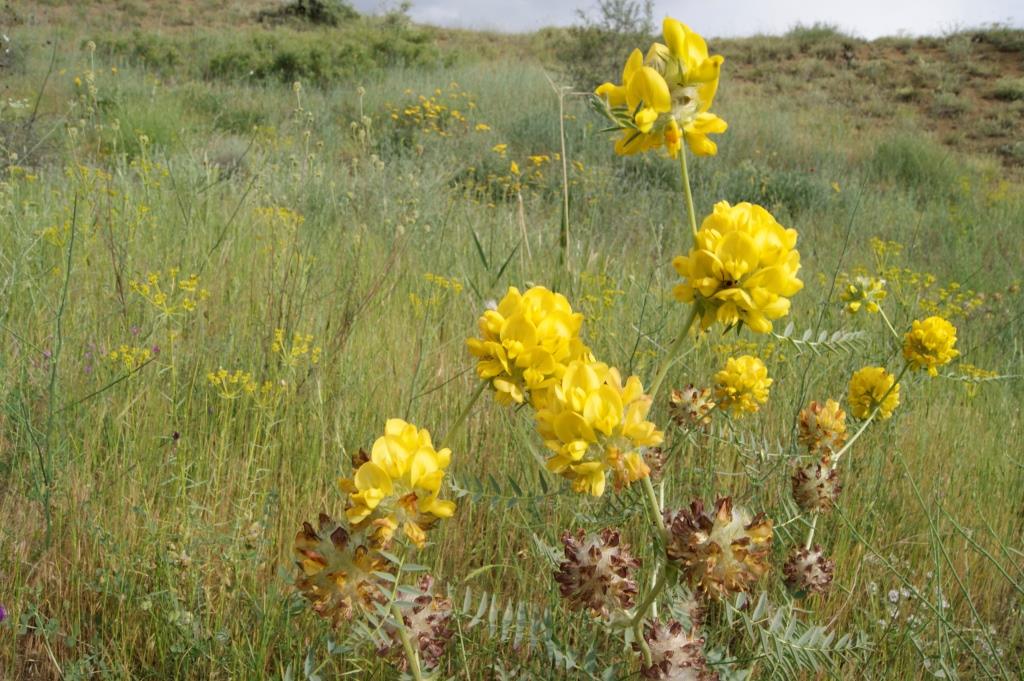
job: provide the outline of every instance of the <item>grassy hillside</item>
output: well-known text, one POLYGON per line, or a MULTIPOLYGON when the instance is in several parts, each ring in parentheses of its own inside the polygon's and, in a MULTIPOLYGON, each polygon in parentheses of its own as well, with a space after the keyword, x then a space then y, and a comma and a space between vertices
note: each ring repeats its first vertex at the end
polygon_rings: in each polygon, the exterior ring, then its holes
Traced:
MULTIPOLYGON (((394 678, 395 673, 354 628, 331 629, 294 590, 293 544, 296 532, 322 510, 342 517, 347 500, 336 484, 394 416, 427 427, 439 442, 479 383, 465 345, 485 307, 512 286, 544 285, 563 293, 586 318, 582 334, 598 357, 649 383, 687 315, 670 291, 680 280, 669 263, 691 246, 676 162, 654 155, 620 158, 585 97, 568 90, 559 119, 559 29, 526 36, 496 36, 410 25, 400 14, 319 28, 293 20, 260 24, 250 3, 37 3, 0 9, 8 44, 0 58, 0 573, 0 666, 6 678, 394 678), (565 178, 568 189, 568 259, 559 259, 565 178)), ((772 334, 710 332, 694 338, 665 386, 708 385, 730 355, 758 354, 774 379, 768 405, 745 419, 718 418, 706 433, 673 427, 664 389, 650 414, 666 433, 667 464, 657 487, 670 509, 725 495, 775 520, 774 570, 758 588, 796 629, 813 622, 850 639, 831 653, 771 627, 764 615, 722 606, 707 613, 706 646, 722 677, 879 679, 1020 678, 1024 645, 1022 347, 1024 33, 999 27, 937 38, 860 41, 820 28, 710 44, 726 58, 714 110, 730 123, 716 156, 689 160, 698 218, 720 200, 757 202, 798 232, 804 287, 772 334), (843 463, 840 505, 814 528, 836 565, 832 593, 793 601, 777 569, 809 529, 790 498, 797 412, 811 400, 844 399, 850 374, 867 363, 899 368, 899 344, 878 315, 845 313, 839 295, 861 273, 887 279, 884 309, 900 334, 916 319, 939 313, 957 325, 961 356, 936 376, 906 374, 896 415, 867 429, 843 463)), ((445 496, 459 503, 417 558, 454 597, 457 633, 441 667, 442 678, 636 678, 635 655, 585 613, 568 611, 551 577, 564 529, 618 527, 642 563, 640 584, 649 585, 656 547, 639 486, 586 498, 537 462, 546 454, 528 411, 500 407, 486 391, 455 440, 445 496)))

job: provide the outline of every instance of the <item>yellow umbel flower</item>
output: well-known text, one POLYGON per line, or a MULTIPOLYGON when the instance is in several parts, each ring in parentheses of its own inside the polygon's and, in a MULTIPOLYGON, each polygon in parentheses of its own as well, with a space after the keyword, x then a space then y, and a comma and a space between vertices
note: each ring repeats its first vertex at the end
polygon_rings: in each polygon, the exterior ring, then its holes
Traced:
POLYGON ((883 420, 890 418, 899 403, 899 394, 900 386, 896 382, 896 378, 882 367, 873 367, 869 366, 862 368, 852 375, 849 386, 848 402, 853 416, 860 419, 867 419, 874 409, 879 408, 878 416, 883 420))
POLYGON ((477 372, 481 379, 490 382, 499 404, 523 403, 528 393, 533 394, 555 383, 564 371, 565 364, 572 360, 589 356, 589 351, 578 336, 584 315, 574 312, 565 296, 536 285, 522 294, 512 286, 494 310, 487 310, 477 321, 481 337, 467 339, 468 350, 478 358, 477 372))
POLYGON ((870 313, 877 313, 880 309, 878 302, 886 297, 885 279, 875 277, 857 276, 840 295, 841 300, 846 303, 844 309, 852 315, 863 309, 870 313))
POLYGON ((729 357, 725 368, 715 374, 716 396, 720 408, 729 410, 735 415, 739 416, 746 412, 752 413, 758 411, 761 405, 767 402, 772 379, 768 377, 766 366, 759 358, 748 355, 744 355, 737 358, 729 357))
POLYGON ((960 354, 955 348, 957 330, 948 320, 938 316, 932 316, 922 321, 918 320, 914 321, 911 329, 905 336, 903 350, 903 354, 910 368, 917 370, 924 369, 932 376, 937 375, 937 367, 947 364, 960 354))
POLYGON ((421 548, 425 542, 425 532, 437 519, 451 517, 455 509, 454 502, 438 498, 445 470, 449 464, 451 453, 449 449, 434 450, 429 432, 399 419, 390 419, 386 422, 385 434, 375 441, 368 460, 360 465, 352 478, 339 480, 339 487, 350 495, 346 516, 355 529, 372 528, 375 545, 383 547, 389 544, 395 530, 400 526, 407 537, 421 548))
POLYGON ((729 328, 742 322, 758 333, 771 332, 772 321, 788 314, 790 307, 790 297, 802 289, 804 283, 796 277, 800 266, 800 256, 796 249, 797 231, 783 227, 762 207, 744 202, 735 206, 723 201, 715 205, 714 210, 703 222, 695 238, 695 244, 687 256, 677 256, 672 264, 684 281, 674 288, 674 295, 680 301, 697 305, 702 328, 707 329, 717 320, 729 328))
POLYGON ((682 128, 684 137, 693 154, 701 156, 716 155, 718 146, 706 136, 711 133, 724 133, 727 128, 726 122, 709 111, 718 86, 720 71, 724 58, 719 55, 709 56, 705 40, 687 26, 672 18, 666 18, 663 23, 663 36, 666 44, 654 43, 649 50, 645 62, 661 74, 668 85, 672 102, 671 117, 682 128))
POLYGON ((619 489, 649 474, 649 469, 643 459, 641 448, 661 444, 663 435, 652 422, 646 420, 652 401, 643 391, 643 386, 636 376, 629 377, 624 386, 618 370, 600 362, 578 360, 570 363, 561 379, 548 390, 536 413, 538 429, 547 446, 554 454, 547 462, 548 469, 571 480, 576 491, 598 496, 604 493, 607 473, 612 473, 615 488, 619 489))

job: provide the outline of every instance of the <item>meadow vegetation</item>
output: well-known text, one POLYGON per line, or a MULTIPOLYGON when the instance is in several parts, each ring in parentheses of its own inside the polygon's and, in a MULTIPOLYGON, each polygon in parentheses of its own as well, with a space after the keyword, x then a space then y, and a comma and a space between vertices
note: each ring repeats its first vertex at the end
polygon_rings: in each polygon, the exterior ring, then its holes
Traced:
MULTIPOLYGON (((442 679, 636 679, 636 655, 618 633, 567 607, 556 583, 563 531, 618 529, 640 564, 637 580, 645 594, 659 559, 639 483, 591 497, 544 468, 545 449, 529 410, 503 407, 486 391, 454 434, 449 432, 480 383, 466 345, 488 303, 537 284, 562 293, 585 318, 580 334, 597 357, 649 385, 689 314, 672 292, 680 280, 670 263, 692 245, 676 162, 654 153, 620 158, 589 98, 590 86, 620 76, 619 68, 582 83, 562 28, 513 37, 415 26, 401 12, 315 24, 299 17, 130 1, 36 4, 0 12, 0 372, 0 677, 21 679, 150 678, 243 679, 396 678, 375 646, 388 626, 332 625, 315 615, 295 587, 295 534, 322 511, 343 519, 347 500, 337 480, 351 477, 391 417, 415 423, 452 450, 442 495, 458 504, 453 516, 437 523, 407 572, 429 571, 453 603, 451 642, 438 667, 442 679)), ((724 679, 1018 679, 1024 671, 1024 427, 1019 406, 1024 397, 1024 245, 1024 32, 999 26, 933 38, 862 41, 824 25, 778 35, 709 42, 725 59, 714 111, 730 123, 713 156, 689 159, 698 222, 721 200, 758 203, 798 233, 804 287, 770 333, 694 333, 648 413, 665 434, 655 482, 662 504, 675 509, 722 496, 774 519, 773 567, 754 594, 707 609, 707 662, 724 679), (790 496, 800 411, 812 400, 845 399, 850 376, 866 364, 900 367, 899 335, 933 314, 956 325, 958 357, 932 377, 917 371, 902 376, 899 408, 867 429, 843 460, 843 490, 834 511, 815 520, 814 535, 835 563, 831 592, 792 599, 779 568, 810 527, 790 496), (710 385, 728 357, 758 355, 775 382, 758 413, 688 429, 673 423, 669 389, 710 385), (857 277, 884 278, 886 322, 842 298, 857 277)), ((577 55, 599 71, 607 61, 590 46, 577 55)), ((658 611, 681 615, 665 597, 658 611)))

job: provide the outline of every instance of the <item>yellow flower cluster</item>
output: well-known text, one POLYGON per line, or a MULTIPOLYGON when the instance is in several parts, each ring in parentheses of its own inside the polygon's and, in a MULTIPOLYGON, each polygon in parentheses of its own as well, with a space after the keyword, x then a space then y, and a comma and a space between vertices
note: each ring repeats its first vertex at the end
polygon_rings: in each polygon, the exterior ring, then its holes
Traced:
POLYGON ((322 352, 322 347, 312 345, 314 337, 310 334, 293 333, 291 343, 286 343, 284 329, 277 328, 275 332, 271 348, 273 353, 280 356, 283 365, 290 368, 296 368, 306 357, 311 365, 318 365, 322 352))
POLYGON ((575 491, 601 496, 606 486, 606 474, 612 472, 615 488, 619 489, 648 475, 650 471, 643 459, 641 447, 660 445, 664 435, 646 418, 651 406, 651 398, 645 395, 639 378, 632 376, 623 384, 618 370, 600 362, 576 360, 570 363, 560 381, 556 382, 538 401, 536 416, 538 429, 547 446, 554 454, 546 463, 550 470, 572 481, 575 491))
POLYGON ((285 381, 277 382, 269 380, 258 381, 251 372, 240 370, 230 371, 221 367, 216 372, 207 372, 207 380, 210 386, 217 390, 220 397, 231 400, 247 397, 255 401, 259 406, 270 407, 287 388, 285 381))
POLYGON ((878 302, 886 297, 885 280, 877 277, 856 276, 846 287, 840 295, 840 299, 846 304, 844 309, 850 314, 854 314, 863 309, 870 313, 877 313, 880 309, 878 302))
POLYGON ((610 117, 623 134, 614 147, 617 154, 630 155, 664 147, 670 156, 675 157, 679 152, 684 139, 694 154, 701 156, 716 155, 718 146, 707 135, 726 132, 726 122, 709 111, 717 89, 723 56, 709 56, 706 43, 702 37, 675 19, 666 18, 663 23, 664 43, 653 43, 645 57, 638 49, 633 51, 624 67, 621 84, 603 83, 595 92, 607 102, 610 117))
POLYGON ((170 268, 165 275, 160 272, 149 272, 144 282, 133 279, 129 281, 129 288, 142 297, 159 310, 162 315, 167 316, 190 313, 196 309, 198 302, 206 300, 210 294, 207 290, 199 287, 199 278, 195 273, 184 279, 177 278, 180 272, 179 268, 170 268))
POLYGON ((351 479, 341 479, 338 486, 348 494, 347 518, 355 530, 369 530, 374 545, 381 548, 389 545, 396 530, 400 527, 405 535, 418 547, 425 546, 426 532, 438 519, 451 517, 455 510, 455 502, 438 499, 444 476, 450 461, 451 451, 446 448, 435 450, 429 432, 399 419, 388 419, 384 434, 375 441, 368 460, 359 465, 351 479))
MULTIPOLYGON (((416 129, 425 134, 435 134, 442 137, 448 137, 458 131, 467 131, 471 129, 469 117, 466 112, 476 109, 475 97, 470 93, 461 89, 458 83, 452 82, 445 91, 438 87, 429 96, 421 94, 416 96, 415 102, 401 107, 397 106, 390 106, 390 117, 397 125, 410 129, 416 129)), ((477 123, 471 128, 478 132, 487 132, 491 127, 483 123, 477 123)), ((405 94, 412 95, 412 90, 406 90, 405 94)))
POLYGON ((926 370, 932 376, 937 375, 937 367, 947 364, 960 354, 954 347, 956 342, 956 328, 947 320, 937 315, 922 320, 915 320, 910 331, 904 337, 903 354, 910 368, 917 370, 926 370))
POLYGON ((736 358, 728 358, 725 368, 715 374, 716 390, 716 398, 720 408, 729 410, 737 416, 758 411, 761 405, 767 402, 773 380, 768 377, 767 368, 759 358, 747 354, 736 358))
POLYGON ((853 374, 849 383, 848 402, 852 415, 860 419, 867 419, 877 407, 879 417, 883 420, 890 418, 899 403, 899 395, 900 387, 894 376, 881 367, 868 366, 862 368, 853 374))
POLYGON ((772 321, 787 315, 790 308, 790 297, 802 289, 804 283, 796 277, 801 263, 796 247, 797 230, 783 228, 766 209, 745 202, 734 206, 724 201, 715 205, 713 213, 706 218, 695 237, 695 244, 687 256, 677 256, 673 261, 673 266, 684 281, 674 288, 674 295, 679 301, 696 304, 702 328, 708 328, 717 320, 729 328, 742 322, 757 333, 766 333, 772 330, 772 321))
POLYGON ((131 346, 122 344, 116 349, 108 353, 108 359, 112 362, 122 364, 127 371, 131 372, 135 371, 153 359, 158 349, 154 348, 131 346))
POLYGON ((512 286, 494 309, 488 310, 477 320, 481 338, 467 339, 468 350, 477 358, 477 372, 480 378, 489 382, 495 391, 496 399, 502 404, 519 404, 555 383, 563 375, 567 362, 588 357, 590 352, 578 336, 584 315, 574 312, 565 297, 540 286, 535 286, 522 293, 512 286))

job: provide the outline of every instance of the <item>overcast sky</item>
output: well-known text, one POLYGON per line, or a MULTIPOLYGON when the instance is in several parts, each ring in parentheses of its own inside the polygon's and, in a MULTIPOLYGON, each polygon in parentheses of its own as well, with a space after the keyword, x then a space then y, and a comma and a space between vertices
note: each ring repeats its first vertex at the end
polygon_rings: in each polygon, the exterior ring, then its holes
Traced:
MULTIPOLYGON (((706 36, 740 36, 758 33, 781 33, 798 23, 828 22, 860 37, 869 38, 902 33, 938 35, 959 28, 975 27, 995 22, 1024 26, 1024 0, 786 0, 655 0, 655 18, 658 23, 666 15, 674 16, 706 36)), ((577 8, 591 8, 594 0, 413 0, 411 15, 416 22, 455 27, 491 29, 512 32, 527 31, 546 26, 571 24, 575 22, 577 8)), ((354 0, 353 5, 361 11, 372 12, 397 4, 397 0, 354 0)))

